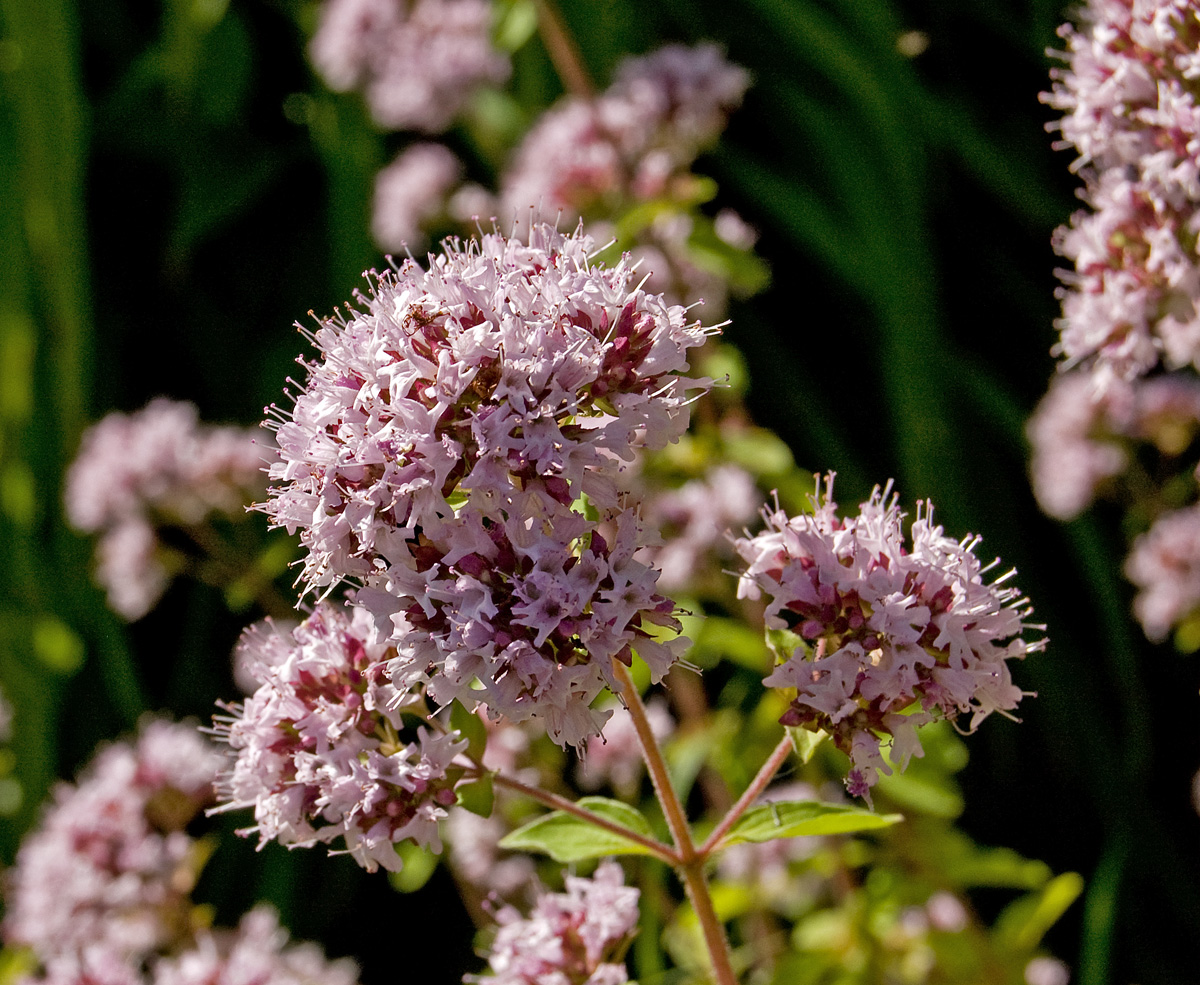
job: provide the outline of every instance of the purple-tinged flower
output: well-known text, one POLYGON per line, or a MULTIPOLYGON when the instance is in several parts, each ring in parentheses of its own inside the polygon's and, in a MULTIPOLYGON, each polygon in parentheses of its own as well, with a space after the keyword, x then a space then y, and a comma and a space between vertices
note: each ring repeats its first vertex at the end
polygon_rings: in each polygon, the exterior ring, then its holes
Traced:
POLYGON ((1063 138, 1058 147, 1075 146, 1087 185, 1082 195, 1092 212, 1081 211, 1056 233, 1055 248, 1075 265, 1075 272, 1064 272, 1061 351, 1071 364, 1086 360, 1101 387, 1142 375, 1161 361, 1169 368, 1200 364, 1200 269, 1194 249, 1200 193, 1200 106, 1196 102, 1195 81, 1200 70, 1200 15, 1188 0, 1093 0, 1082 10, 1080 27, 1065 25, 1059 32, 1066 42, 1068 69, 1054 73, 1054 87, 1043 100, 1067 114, 1058 125, 1063 138))
POLYGON ((501 217, 520 216, 533 207, 550 220, 560 213, 571 220, 593 212, 612 214, 615 209, 640 201, 665 196, 672 181, 684 176, 698 153, 717 139, 730 112, 739 105, 750 81, 744 69, 727 62, 717 45, 708 44, 692 47, 669 45, 643 57, 629 59, 619 66, 612 86, 592 101, 571 96, 547 112, 526 136, 501 184, 501 217))
POLYGON ((15 978, 14 985, 149 985, 148 976, 141 967, 140 959, 133 959, 103 942, 93 942, 77 952, 56 954, 47 959, 44 966, 37 972, 15 978))
POLYGON ((789 518, 782 510, 764 511, 767 530, 735 542, 747 566, 739 581, 739 597, 769 596, 765 616, 769 628, 792 630, 804 640, 764 684, 797 690, 782 723, 828 733, 853 764, 846 785, 854 796, 867 796, 880 771, 889 772, 880 744, 889 739, 893 756, 903 764, 921 751, 915 727, 932 720, 972 713, 971 729, 993 711, 1010 712, 1023 695, 1012 682, 1007 662, 1044 647, 1044 640, 1027 643, 1020 634, 1035 627, 1026 621, 1032 609, 1015 587, 1001 587, 1014 571, 986 584, 984 577, 998 562, 983 567, 973 552, 980 538, 948 539, 932 521, 932 505, 919 503, 908 546, 901 525, 904 516, 890 487, 875 489, 856 517, 838 518, 830 474, 823 495, 813 496, 813 513, 789 518))
POLYGON ((483 897, 510 900, 528 890, 535 882, 536 868, 532 858, 526 854, 505 852, 498 844, 512 829, 497 812, 486 818, 465 810, 451 812, 444 828, 449 852, 446 858, 458 882, 473 887, 483 897))
POLYGON ((160 515, 174 522, 196 524, 212 511, 231 513, 241 510, 247 495, 260 490, 263 454, 252 433, 239 429, 200 425, 195 406, 159 397, 134 414, 112 413, 85 432, 79 452, 68 473, 65 492, 66 515, 74 527, 85 532, 99 532, 133 518, 160 515))
POLYGON ((358 979, 358 967, 349 959, 330 961, 319 946, 313 943, 290 943, 287 931, 280 927, 275 910, 261 904, 243 916, 236 930, 217 930, 200 933, 194 948, 160 960, 154 968, 151 985, 355 985, 358 979))
POLYGON ((134 965, 190 933, 192 922, 189 895, 201 857, 184 828, 191 818, 214 799, 213 782, 225 759, 192 727, 154 720, 144 725, 136 743, 117 743, 103 749, 81 775, 77 785, 58 785, 38 828, 26 838, 6 879, 5 942, 29 946, 40 960, 67 974, 73 962, 85 971, 95 965, 95 980, 121 982, 118 966, 124 960, 134 965), (101 945, 104 951, 91 954, 87 949, 101 945))
POLYGON ((236 761, 220 781, 221 810, 253 807, 256 825, 239 833, 258 833, 260 847, 269 840, 302 848, 343 838, 346 851, 369 872, 381 865, 393 872, 402 866, 394 844, 407 838, 440 852, 438 825, 456 799, 452 760, 467 747, 456 731, 445 735, 419 727, 415 742, 403 740, 402 710, 420 701, 421 675, 409 673, 405 686, 396 687, 387 665, 396 658, 392 647, 371 643, 371 617, 361 609, 323 604, 286 637, 266 623, 251 627, 242 638, 239 659, 261 685, 241 706, 229 706, 231 716, 218 718, 216 731, 236 752, 236 761))
POLYGON ((440 144, 425 142, 410 146, 376 176, 373 210, 372 230, 376 243, 386 251, 401 252, 412 246, 420 246, 425 240, 425 226, 446 211, 447 197, 462 177, 462 165, 449 149, 440 144))
POLYGON ((508 59, 491 44, 492 6, 485 0, 325 0, 310 50, 312 61, 329 86, 339 92, 361 87, 374 120, 388 129, 412 129, 433 133, 446 129, 480 87, 504 83, 511 71, 508 59))
POLYGON ((1105 426, 1110 415, 1106 413, 1113 405, 1109 394, 1098 395, 1090 374, 1071 372, 1055 377, 1027 426, 1027 432, 1032 448, 1030 467, 1033 490, 1043 510, 1057 519, 1067 520, 1076 516, 1090 505, 1097 490, 1102 484, 1123 472, 1129 461, 1125 448, 1112 438, 1113 430, 1105 426))
POLYGON ((275 525, 299 530, 308 553, 303 578, 314 589, 354 577, 367 586, 356 594, 399 653, 390 673, 429 672, 429 693, 441 704, 457 697, 518 721, 540 718, 557 741, 577 744, 604 721, 587 706, 613 678, 612 659, 628 662, 634 649, 661 677, 685 644, 657 640, 653 626, 677 627, 673 603, 656 592, 657 573, 633 556, 653 539, 616 481, 640 447, 659 449, 686 429, 690 391, 706 390, 710 381, 687 379, 686 352, 712 334, 661 299, 629 286, 633 273, 623 260, 613 270, 590 265, 591 239, 536 226, 527 245, 493 233, 464 247, 452 240, 426 271, 411 260, 377 278, 362 307, 324 322, 314 338, 323 359, 307 365, 308 378, 291 414, 278 425, 279 460, 271 466, 272 498, 263 508, 275 525))
POLYGON ((1024 978, 1026 985, 1068 985, 1070 978, 1070 971, 1067 965, 1060 960, 1052 957, 1041 956, 1033 958, 1025 967, 1024 978))
POLYGON ((1146 532, 1135 540, 1125 566, 1125 574, 1139 590, 1133 604, 1134 613, 1149 639, 1156 642, 1164 640, 1173 628, 1200 607, 1200 506, 1192 506, 1161 515, 1146 532))
POLYGON ((251 431, 201 425, 194 405, 158 398, 134 414, 111 413, 85 433, 80 450, 68 473, 64 497, 68 520, 79 531, 102 534, 97 550, 97 579, 107 591, 110 605, 130 621, 144 615, 160 597, 171 577, 155 527, 196 527, 213 514, 238 515, 263 487, 263 452, 251 431))
POLYGON ((1134 441, 1151 442, 1163 456, 1175 457, 1185 452, 1200 429, 1200 381, 1191 375, 1171 374, 1118 383, 1099 390, 1090 374, 1071 372, 1057 376, 1026 427, 1032 447, 1031 475, 1034 491, 1043 510, 1061 520, 1070 520, 1089 506, 1097 492, 1127 469, 1134 441))
POLYGON ((488 955, 489 973, 479 976, 465 976, 464 982, 491 985, 623 985, 630 981, 621 957, 637 925, 639 890, 623 885, 623 872, 618 864, 610 860, 602 862, 591 879, 567 875, 565 893, 542 895, 527 919, 510 907, 502 908, 497 916, 500 925, 488 955))

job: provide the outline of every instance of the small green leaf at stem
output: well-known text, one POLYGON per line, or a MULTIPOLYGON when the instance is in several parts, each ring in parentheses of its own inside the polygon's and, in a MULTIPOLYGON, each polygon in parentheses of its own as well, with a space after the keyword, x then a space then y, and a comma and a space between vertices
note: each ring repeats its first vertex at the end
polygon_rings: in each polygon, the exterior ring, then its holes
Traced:
POLYGON ((470 812, 482 817, 491 817, 494 801, 493 779, 491 774, 483 774, 477 779, 471 782, 459 785, 456 790, 458 804, 470 812))
POLYGON ((799 634, 787 629, 767 629, 766 634, 766 642, 768 647, 775 655, 778 662, 785 662, 791 658, 798 649, 807 649, 805 642, 799 634))
POLYGON ((487 737, 487 731, 486 726, 480 716, 470 711, 459 701, 455 699, 451 708, 450 724, 452 729, 457 730, 468 742, 467 755, 477 762, 481 760, 486 747, 487 737))
POLYGON ((792 743, 794 750, 802 763, 808 763, 812 758, 817 748, 828 735, 823 730, 813 731, 804 728, 788 727, 786 731, 792 743))
POLYGON ((745 842, 759 843, 781 838, 804 836, 841 834, 877 829, 889 826, 903 820, 899 814, 880 815, 862 808, 809 801, 789 801, 773 803, 751 809, 737 821, 721 841, 718 848, 745 842))
POLYGON ((396 849, 403 862, 401 870, 389 874, 389 881, 393 887, 400 892, 407 893, 415 892, 424 886, 437 868, 440 858, 437 854, 408 840, 398 843, 396 849))
MULTIPOLYGON (((615 855, 652 855, 647 848, 604 828, 600 828, 583 818, 563 811, 556 811, 531 821, 504 837, 498 845, 503 849, 541 852, 562 863, 615 855)), ((649 823, 641 813, 629 805, 603 797, 584 797, 577 805, 648 839, 653 837, 649 823)))

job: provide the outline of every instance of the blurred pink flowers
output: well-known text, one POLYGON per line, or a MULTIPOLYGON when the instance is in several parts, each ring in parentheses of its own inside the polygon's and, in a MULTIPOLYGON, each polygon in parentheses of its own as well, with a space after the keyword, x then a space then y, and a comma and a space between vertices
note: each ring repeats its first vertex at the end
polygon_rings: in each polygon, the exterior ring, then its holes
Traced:
POLYGON ((609 860, 600 863, 591 879, 567 875, 565 893, 541 895, 528 919, 509 906, 498 912, 499 927, 488 954, 489 974, 467 977, 466 982, 494 985, 548 985, 552 983, 579 985, 624 985, 630 980, 621 956, 637 925, 639 889, 624 886, 623 871, 617 863, 609 860))
POLYGON ((134 414, 111 413, 84 434, 81 447, 66 477, 65 503, 68 520, 79 531, 102 534, 97 549, 97 580, 106 589, 111 607, 131 621, 145 615, 160 597, 172 575, 168 554, 156 531, 162 527, 196 528, 214 514, 239 516, 264 486, 264 452, 250 430, 202 425, 194 405, 158 398, 134 414))
POLYGON ((506 82, 511 70, 508 59, 491 45, 492 5, 484 0, 325 0, 310 50, 312 61, 331 89, 342 92, 361 87, 374 120, 383 127, 435 133, 446 129, 480 87, 506 82))

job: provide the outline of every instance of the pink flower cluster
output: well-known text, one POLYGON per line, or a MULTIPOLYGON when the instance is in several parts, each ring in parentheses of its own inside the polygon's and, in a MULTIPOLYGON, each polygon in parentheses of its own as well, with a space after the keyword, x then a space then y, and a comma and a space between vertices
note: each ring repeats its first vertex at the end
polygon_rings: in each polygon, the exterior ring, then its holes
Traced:
POLYGON ((311 943, 290 944, 288 932, 279 926, 277 914, 269 906, 259 905, 243 916, 236 930, 207 931, 201 934, 191 949, 162 960, 154 968, 153 981, 147 985, 357 985, 358 967, 349 959, 330 961, 318 945, 311 943))
POLYGON ((746 71, 729 63, 715 44, 692 47, 669 45, 644 57, 627 59, 618 69, 610 89, 591 101, 572 96, 544 115, 525 137, 502 184, 500 217, 505 220, 534 208, 550 219, 560 212, 570 220, 597 210, 611 216, 631 199, 646 200, 667 195, 671 181, 686 173, 698 153, 718 137, 729 113, 739 105, 750 81, 746 71))
MULTIPOLYGON (((596 790, 607 784, 612 786, 619 796, 629 802, 635 802, 645 770, 641 746, 632 716, 626 708, 616 705, 600 736, 590 737, 580 755, 577 782, 583 790, 596 790)), ((676 723, 663 699, 656 697, 646 703, 646 716, 655 739, 661 744, 675 732, 676 723)))
POLYGON ((1067 44, 1067 70, 1055 73, 1053 91, 1042 98, 1066 114, 1059 125, 1063 146, 1075 146, 1087 185, 1082 196, 1092 211, 1079 211, 1056 235, 1055 248, 1076 266, 1074 273, 1064 273, 1061 351, 1071 365, 1086 361, 1099 388, 1144 374, 1162 361, 1170 369, 1191 365, 1200 368, 1200 268, 1194 247, 1200 223, 1200 110, 1195 83, 1200 74, 1200 13, 1189 0, 1091 0, 1081 12, 1081 26, 1065 25, 1060 32, 1067 44))
POLYGON ((372 231, 376 243, 387 251, 398 252, 421 243, 424 238, 423 227, 442 212, 447 195, 460 179, 463 165, 448 148, 441 144, 422 142, 410 146, 376 176, 372 231))
POLYGON ((911 545, 906 545, 897 497, 877 487, 855 517, 839 518, 829 475, 822 496, 813 497, 813 513, 789 517, 780 509, 763 513, 768 527, 756 536, 737 539, 736 546, 747 567, 739 581, 739 597, 768 596, 767 627, 793 630, 804 642, 763 682, 770 686, 797 690, 782 723, 828 733, 853 764, 846 785, 854 796, 867 796, 880 771, 890 772, 881 752, 881 741, 889 739, 893 757, 903 763, 921 751, 916 727, 936 718, 972 713, 971 728, 992 712, 1015 709, 1023 694, 1012 682, 1007 661, 1043 647, 1044 639, 1028 644, 1019 634, 1034 627, 1025 621, 1031 610, 1016 588, 1001 586, 1013 572, 987 584, 983 577, 996 563, 983 567, 973 552, 980 539, 950 540, 932 521, 932 505, 920 503, 911 530, 911 545))
POLYGON ((484 0, 325 0, 310 50, 312 61, 329 86, 337 92, 361 88, 375 122, 388 129, 413 129, 431 133, 445 130, 479 88, 505 82, 510 72, 509 60, 491 45, 492 5, 484 0))
POLYGON ((17 977, 17 985, 356 985, 358 967, 348 959, 329 961, 319 946, 309 943, 291 944, 273 909, 261 904, 243 917, 237 930, 201 928, 188 948, 162 957, 149 956, 144 966, 122 958, 101 942, 93 943, 78 954, 62 954, 50 959, 41 974, 17 977))
POLYGON ((1078 372, 1057 376, 1026 428, 1032 447, 1031 474, 1034 491, 1044 511, 1061 520, 1070 520, 1088 507, 1099 489, 1128 470, 1135 442, 1151 443, 1159 454, 1170 459, 1186 451, 1200 428, 1200 381, 1193 375, 1173 374, 1114 384, 1098 395, 1089 377, 1078 372))
MULTIPOLYGON (((694 46, 671 45, 621 63, 609 88, 594 99, 568 97, 545 113, 526 135, 501 179, 498 203, 492 205, 504 223, 533 213, 551 221, 587 220, 599 240, 614 234, 613 222, 639 203, 658 202, 652 217, 624 230, 636 242, 635 254, 652 290, 687 304, 703 297, 712 312, 722 310, 728 288, 723 276, 696 261, 690 242, 703 220, 696 212, 696 203, 705 200, 690 169, 697 155, 717 140, 731 111, 739 105, 750 81, 747 71, 728 62, 716 44, 694 46)), ((725 209, 708 233, 736 249, 749 249, 757 235, 731 210, 725 209)))
POLYGON ((82 960, 89 949, 102 943, 106 956, 101 963, 117 968, 138 964, 144 955, 171 947, 192 930, 190 892, 197 870, 196 842, 183 830, 195 814, 214 799, 213 783, 225 759, 191 727, 153 720, 144 726, 135 744, 119 743, 103 748, 75 785, 60 784, 36 831, 26 838, 5 880, 6 912, 2 929, 5 943, 28 946, 46 965, 82 960))
POLYGON ((250 431, 202 426, 194 405, 158 398, 134 414, 111 413, 84 434, 79 452, 66 477, 65 508, 70 522, 79 531, 103 534, 97 549, 97 578, 107 591, 110 605, 129 620, 140 618, 156 603, 170 579, 155 529, 162 526, 195 527, 213 513, 239 514, 263 487, 263 454, 250 431))
POLYGON ((1150 529, 1135 540, 1125 566, 1125 574, 1140 590, 1133 603, 1134 613, 1151 641, 1160 642, 1168 636, 1172 628, 1200 610, 1200 505, 1167 512, 1158 517, 1150 529))
POLYGON ((689 480, 679 487, 666 489, 649 498, 645 508, 646 519, 658 528, 665 543, 653 551, 654 565, 661 570, 660 584, 668 591, 679 591, 695 583, 700 575, 730 560, 729 530, 740 528, 753 519, 761 506, 762 498, 752 476, 738 465, 725 463, 712 468, 704 477, 689 480))
POLYGON ((1193 372, 1200 368, 1200 265, 1195 248, 1200 229, 1200 11, 1190 0, 1089 0, 1078 26, 1063 26, 1068 69, 1054 74, 1055 85, 1044 101, 1063 111, 1061 146, 1075 146, 1086 185, 1082 197, 1092 210, 1079 212, 1056 235, 1056 248, 1075 264, 1076 271, 1064 274, 1061 350, 1071 371, 1054 383, 1029 425, 1034 489, 1045 511, 1066 520, 1085 509, 1099 490, 1111 491, 1126 471, 1134 477, 1118 490, 1131 501, 1139 528, 1152 516, 1151 529, 1137 539, 1124 570, 1140 590, 1133 609, 1151 640, 1161 640, 1200 605, 1200 590, 1194 585, 1196 506, 1178 510, 1185 488, 1197 495, 1189 463, 1179 463, 1200 428, 1200 386, 1193 372), (1145 446, 1153 445, 1157 461, 1146 470, 1145 446))
POLYGON ((289 846, 310 846, 343 838, 346 850, 367 870, 401 868, 394 844, 407 838, 440 852, 438 825, 456 799, 452 760, 467 747, 457 732, 441 735, 419 727, 415 742, 403 741, 402 710, 420 701, 421 674, 399 660, 393 647, 369 643, 371 617, 362 609, 323 604, 288 635, 279 634, 268 621, 244 632, 237 657, 261 686, 240 706, 230 706, 231 716, 218 719, 216 731, 237 752, 233 767, 219 781, 225 810, 252 806, 257 824, 240 834, 258 833, 261 845, 272 839, 289 846))
POLYGON ((276 525, 299 531, 308 553, 303 578, 315 589, 352 577, 364 584, 356 599, 376 616, 378 630, 397 650, 389 675, 429 674, 429 695, 444 704, 457 697, 518 721, 539 718, 558 742, 578 744, 604 721, 587 706, 613 678, 612 659, 628 662, 634 649, 660 678, 686 644, 656 639, 654 626, 676 627, 673 603, 656 592, 657 573, 633 556, 653 539, 617 481, 639 447, 660 448, 687 428, 689 391, 703 391, 710 381, 687 379, 686 352, 712 334, 654 295, 629 286, 633 273, 623 260, 613 269, 591 266, 592 239, 536 225, 527 244, 492 233, 464 247, 452 240, 425 270, 411 260, 376 278, 361 307, 323 322, 314 339, 323 359, 312 364, 292 413, 277 425, 279 458, 269 471, 276 484, 264 509, 276 525))
POLYGON ((621 867, 611 860, 600 863, 592 879, 570 876, 566 877, 566 893, 542 895, 528 918, 522 918, 516 910, 507 906, 498 913, 499 926, 488 957, 490 974, 466 977, 463 981, 485 985, 625 985, 630 980, 620 956, 637 926, 639 890, 624 886, 621 867))
POLYGON ((355 985, 358 971, 351 961, 328 962, 316 945, 290 946, 271 908, 260 906, 244 917, 238 930, 208 930, 189 897, 207 853, 184 829, 197 812, 215 800, 214 782, 227 760, 193 727, 154 720, 144 723, 136 741, 116 743, 101 750, 74 785, 60 784, 37 829, 27 836, 5 881, 6 913, 2 929, 5 945, 29 947, 39 967, 14 979, 22 985, 355 985))

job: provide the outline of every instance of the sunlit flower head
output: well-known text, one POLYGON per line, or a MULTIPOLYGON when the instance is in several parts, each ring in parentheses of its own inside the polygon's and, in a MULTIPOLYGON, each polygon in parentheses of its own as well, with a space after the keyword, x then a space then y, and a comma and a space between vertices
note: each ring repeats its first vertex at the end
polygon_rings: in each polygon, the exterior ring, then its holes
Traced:
POLYGON ((260 680, 259 690, 218 720, 216 731, 236 752, 236 761, 220 782, 224 810, 251 807, 257 823, 242 832, 291 846, 310 846, 342 839, 346 851, 371 872, 379 865, 394 872, 402 865, 394 844, 407 838, 440 852, 438 825, 456 799, 451 762, 467 746, 455 731, 444 735, 421 726, 409 740, 400 713, 419 699, 419 676, 411 676, 405 688, 395 687, 386 667, 396 654, 389 646, 369 643, 371 618, 361 609, 323 604, 290 633, 277 632, 270 623, 258 624, 242 636, 240 659, 249 674, 260 680))
POLYGON ((1016 588, 1003 585, 1014 571, 986 583, 985 576, 998 562, 983 566, 974 553, 979 537, 951 540, 933 523, 930 503, 919 504, 911 529, 911 543, 906 543, 897 496, 878 486, 856 516, 838 517, 829 475, 822 495, 813 497, 813 512, 790 517, 779 509, 765 511, 766 530, 735 542, 746 566, 739 583, 739 596, 753 598, 767 595, 767 627, 790 630, 802 640, 788 659, 765 680, 766 685, 796 690, 783 724, 827 732, 853 762, 846 784, 853 795, 865 795, 886 766, 880 744, 890 741, 893 757, 903 762, 921 750, 915 727, 937 718, 956 718, 969 712, 971 729, 993 711, 1011 712, 1023 695, 1012 682, 1007 661, 1043 647, 1043 639, 1028 644, 1021 634, 1036 627, 1026 621, 1032 609, 1016 588))
POLYGON ((604 721, 587 706, 613 678, 612 661, 638 653, 659 677, 680 654, 680 640, 661 641, 654 626, 676 627, 673 603, 656 592, 657 572, 634 557, 654 537, 617 481, 640 448, 661 448, 687 428, 689 401, 711 383, 687 377, 687 351, 712 334, 678 308, 638 288, 625 261, 610 269, 591 264, 591 239, 536 225, 526 243, 493 233, 466 245, 450 240, 425 270, 413 260, 376 277, 358 306, 323 322, 313 339, 321 351, 289 415, 276 411, 279 456, 269 472, 276 484, 264 509, 276 525, 299 531, 308 553, 302 578, 315 590, 352 578, 364 583, 357 600, 376 616, 378 633, 397 647, 401 665, 430 673, 429 693, 441 704, 457 697, 518 721, 539 718, 558 742, 578 744, 604 721))

